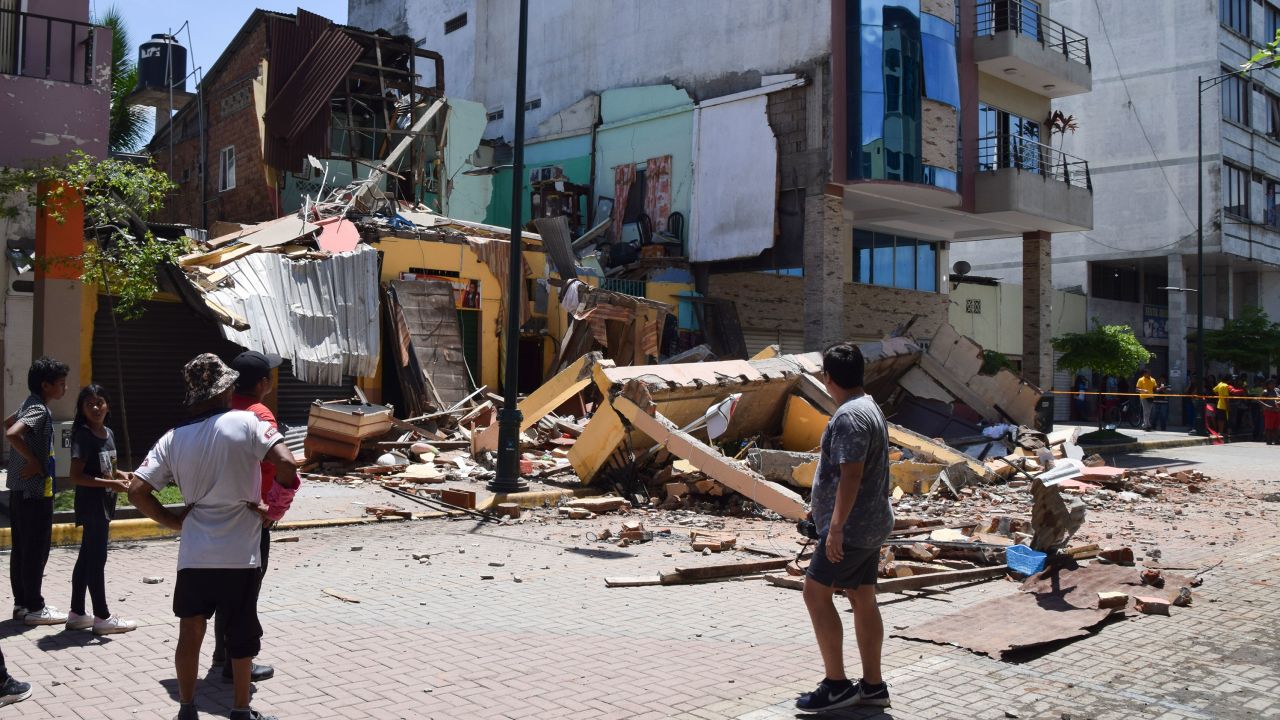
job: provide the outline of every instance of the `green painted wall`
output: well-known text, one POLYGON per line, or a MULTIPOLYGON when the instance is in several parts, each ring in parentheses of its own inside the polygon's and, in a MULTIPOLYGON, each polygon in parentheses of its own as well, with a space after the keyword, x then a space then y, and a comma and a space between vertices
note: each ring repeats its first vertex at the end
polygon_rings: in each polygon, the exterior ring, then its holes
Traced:
MULTIPOLYGON (((595 188, 596 196, 614 197, 614 167, 626 163, 642 164, 650 158, 670 154, 672 158, 672 194, 671 211, 683 213, 687 229, 691 210, 693 111, 693 102, 686 92, 669 85, 608 90, 602 94, 601 114, 603 122, 596 135, 597 165, 595 188)), ((630 226, 624 229, 623 238, 629 239, 635 236, 635 229, 630 226)))
MULTIPOLYGON (((533 170, 545 167, 561 166, 568 181, 589 186, 591 178, 591 135, 577 136, 527 144, 525 150, 525 166, 521 194, 522 222, 528 222, 531 216, 529 193, 531 189, 529 178, 533 170)), ((509 227, 511 210, 510 198, 511 170, 501 170, 492 177, 493 183, 488 207, 484 222, 501 227, 509 227)), ((585 208, 586 212, 590 213, 590 208, 585 208)))

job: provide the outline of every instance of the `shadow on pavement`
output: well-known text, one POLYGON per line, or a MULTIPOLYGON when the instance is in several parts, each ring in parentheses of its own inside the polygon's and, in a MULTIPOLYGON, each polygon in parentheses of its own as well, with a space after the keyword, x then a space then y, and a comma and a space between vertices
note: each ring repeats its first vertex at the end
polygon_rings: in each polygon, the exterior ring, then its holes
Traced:
POLYGON ((108 636, 100 636, 88 631, 65 631, 57 634, 40 637, 36 642, 37 647, 46 652, 62 650, 73 648, 103 645, 107 645, 115 641, 108 636))

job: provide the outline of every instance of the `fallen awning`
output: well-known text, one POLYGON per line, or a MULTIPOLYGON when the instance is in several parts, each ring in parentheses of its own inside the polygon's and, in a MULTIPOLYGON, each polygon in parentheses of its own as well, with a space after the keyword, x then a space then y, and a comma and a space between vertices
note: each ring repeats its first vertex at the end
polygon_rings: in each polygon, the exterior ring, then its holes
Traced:
POLYGON ((324 385, 341 385, 345 376, 368 377, 376 373, 380 347, 378 252, 371 247, 362 244, 354 250, 322 260, 295 261, 274 253, 254 253, 221 267, 227 281, 213 291, 200 291, 206 303, 225 311, 248 327, 234 327, 224 323, 220 330, 229 341, 251 350, 276 354, 291 361, 295 377, 305 382, 324 385))

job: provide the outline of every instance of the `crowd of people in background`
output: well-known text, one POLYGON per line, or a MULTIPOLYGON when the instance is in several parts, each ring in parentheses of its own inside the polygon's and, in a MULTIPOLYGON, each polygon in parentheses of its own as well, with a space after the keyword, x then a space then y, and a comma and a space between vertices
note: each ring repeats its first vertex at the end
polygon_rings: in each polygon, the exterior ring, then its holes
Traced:
POLYGON ((1141 429, 1164 431, 1168 429, 1171 400, 1180 400, 1184 423, 1195 433, 1207 432, 1220 436, 1223 441, 1257 441, 1280 446, 1280 377, 1237 373, 1220 376, 1208 375, 1202 380, 1193 373, 1182 388, 1174 388, 1164 376, 1154 376, 1149 369, 1144 369, 1131 385, 1127 377, 1101 376, 1093 385, 1082 373, 1076 376, 1071 388, 1071 419, 1075 421, 1097 420, 1100 426, 1119 417, 1121 408, 1136 397, 1141 409, 1141 429))

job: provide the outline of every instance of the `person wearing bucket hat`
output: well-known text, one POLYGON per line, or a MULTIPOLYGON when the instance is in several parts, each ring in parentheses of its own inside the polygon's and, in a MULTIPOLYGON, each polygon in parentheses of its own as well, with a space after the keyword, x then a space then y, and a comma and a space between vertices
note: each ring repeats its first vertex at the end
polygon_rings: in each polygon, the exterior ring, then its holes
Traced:
MULTIPOLYGON (((232 409, 252 412, 259 420, 279 431, 277 420, 272 412, 263 402, 276 388, 272 372, 282 364, 282 357, 245 350, 231 361, 231 368, 239 373, 232 396, 232 409)), ((275 483, 275 468, 269 461, 260 464, 263 499, 268 506, 268 517, 273 523, 281 519, 290 506, 296 489, 286 488, 275 483)), ((215 643, 212 660, 213 665, 222 667, 221 675, 224 681, 233 680, 231 664, 226 663, 226 629, 223 614, 218 612, 214 619, 214 633, 215 643)), ((261 563, 259 571, 261 580, 267 572, 271 539, 270 524, 264 524, 261 531, 260 551, 261 563)), ((268 665, 260 665, 255 662, 251 667, 251 679, 256 682, 274 677, 274 668, 268 665)))
POLYGON ((277 430, 248 412, 231 409, 232 390, 240 374, 211 353, 204 353, 189 361, 182 370, 190 419, 162 435, 135 473, 128 493, 135 507, 152 520, 181 533, 172 610, 181 621, 175 660, 180 708, 177 720, 195 720, 198 716, 194 702, 200 650, 209 617, 223 614, 226 627, 226 649, 235 682, 231 720, 271 720, 249 708, 252 658, 259 653, 262 630, 256 608, 260 585, 261 529, 268 515, 261 487, 260 463, 265 460, 274 466, 274 483, 286 487, 297 487, 297 464, 277 430), (162 506, 154 493, 170 484, 177 484, 187 506, 177 514, 162 506))

